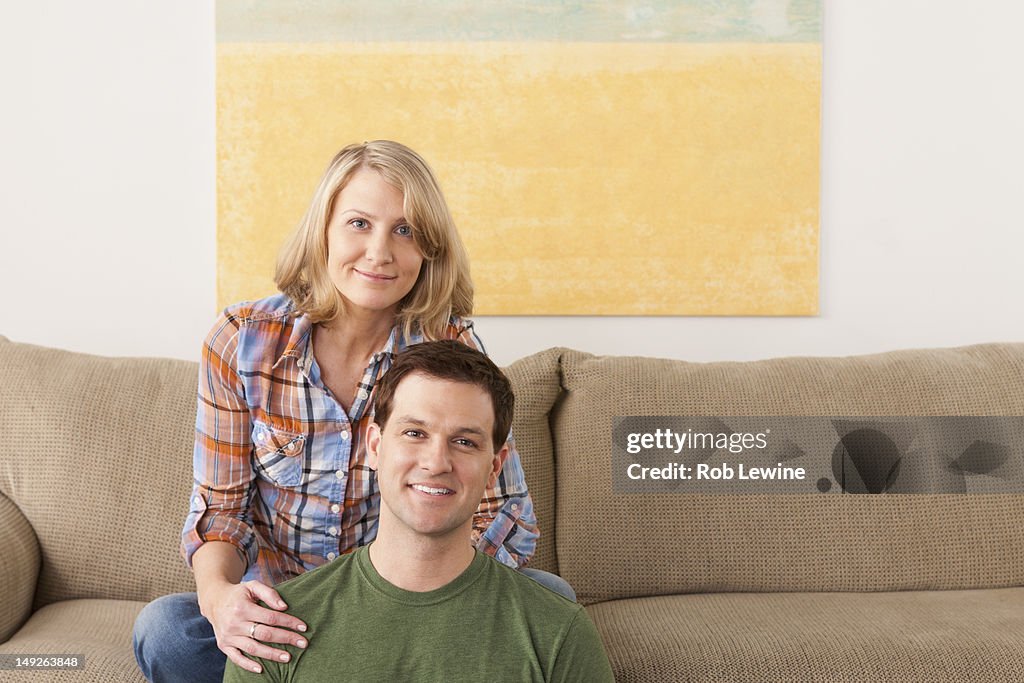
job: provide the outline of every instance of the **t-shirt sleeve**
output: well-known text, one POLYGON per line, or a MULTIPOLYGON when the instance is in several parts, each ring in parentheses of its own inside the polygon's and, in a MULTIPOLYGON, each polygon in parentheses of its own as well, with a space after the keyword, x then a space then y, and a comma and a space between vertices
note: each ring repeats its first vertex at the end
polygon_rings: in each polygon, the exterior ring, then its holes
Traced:
POLYGON ((550 678, 553 683, 577 682, 582 683, 614 683, 614 676, 597 629, 582 607, 578 611, 557 653, 550 678))
POLYGON ((262 673, 258 674, 238 666, 229 659, 226 664, 223 683, 287 683, 288 678, 282 675, 282 671, 277 662, 272 661, 260 660, 262 668, 262 673))

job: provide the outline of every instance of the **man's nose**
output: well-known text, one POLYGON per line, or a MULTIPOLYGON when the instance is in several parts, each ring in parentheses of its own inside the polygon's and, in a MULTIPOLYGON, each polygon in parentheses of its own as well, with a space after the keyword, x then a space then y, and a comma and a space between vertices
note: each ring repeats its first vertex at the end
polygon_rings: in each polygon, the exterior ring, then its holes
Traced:
POLYGON ((420 458, 420 467, 425 470, 433 474, 437 474, 449 472, 452 468, 450 454, 447 442, 438 440, 431 443, 421 451, 420 458))

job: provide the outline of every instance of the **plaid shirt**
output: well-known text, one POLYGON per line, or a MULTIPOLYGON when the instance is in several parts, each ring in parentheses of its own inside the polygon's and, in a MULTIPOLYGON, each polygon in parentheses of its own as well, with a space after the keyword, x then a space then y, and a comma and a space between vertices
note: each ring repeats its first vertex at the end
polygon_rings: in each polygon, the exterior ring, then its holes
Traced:
MULTIPOLYGON (((376 381, 390 368, 392 354, 425 340, 419 334, 406 339, 396 325, 383 349, 371 357, 348 415, 326 390, 310 345, 312 322, 296 311, 289 297, 279 295, 226 308, 205 341, 200 366, 194 459, 194 484, 189 512, 182 533, 182 553, 190 566, 193 553, 206 541, 226 541, 238 547, 249 562, 244 580, 257 579, 273 586, 371 542, 376 537, 380 502, 376 476, 366 463, 365 437, 372 418, 372 398, 376 381)), ((472 542, 481 550, 514 567, 525 563, 534 552, 538 531, 520 460, 510 436, 508 454, 496 484, 488 488, 473 520, 472 542)), ((452 319, 447 337, 484 350, 469 321, 452 319)))

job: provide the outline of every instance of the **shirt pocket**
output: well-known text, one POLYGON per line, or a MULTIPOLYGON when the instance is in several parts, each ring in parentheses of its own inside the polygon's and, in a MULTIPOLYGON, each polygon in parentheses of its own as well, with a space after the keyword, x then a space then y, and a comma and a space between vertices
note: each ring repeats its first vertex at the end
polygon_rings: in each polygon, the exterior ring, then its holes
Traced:
POLYGON ((303 456, 305 449, 305 436, 258 421, 254 421, 252 434, 255 456, 255 468, 260 477, 280 486, 287 487, 297 486, 302 483, 304 460, 303 456))

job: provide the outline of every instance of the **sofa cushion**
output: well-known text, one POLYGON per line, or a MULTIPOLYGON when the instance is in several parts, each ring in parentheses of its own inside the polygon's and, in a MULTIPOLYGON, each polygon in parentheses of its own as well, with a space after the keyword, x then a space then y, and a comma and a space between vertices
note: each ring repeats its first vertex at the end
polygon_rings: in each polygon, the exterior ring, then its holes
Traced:
POLYGON ((31 613, 41 560, 38 544, 31 526, 12 501, 0 492, 0 560, 0 576, 3 580, 4 595, 0 603, 0 643, 4 642, 18 629, 31 613))
POLYGON ((37 607, 63 599, 103 597, 146 601, 167 593, 194 590, 194 582, 177 549, 191 485, 197 364, 177 360, 134 358, 104 358, 0 340, 0 431, 4 436, 4 451, 0 461, 0 491, 14 502, 33 526, 43 557, 35 601, 37 607))
POLYGON ((615 601, 587 607, 604 641, 617 682, 703 681, 964 681, 1024 681, 1024 587, 992 590, 907 592, 877 594, 825 593, 752 594, 736 593, 673 596, 615 601))
POLYGON ((0 677, 5 683, 51 681, 62 680, 103 683, 115 681, 146 683, 135 661, 132 646, 132 630, 135 619, 146 603, 131 601, 89 599, 56 602, 38 610, 12 639, 0 645, 0 654, 85 655, 85 668, 81 670, 49 671, 29 670, 18 672, 10 670, 3 671, 0 677))
POLYGON ((1024 344, 993 344, 956 349, 907 351, 848 358, 794 358, 742 363, 697 363, 630 357, 599 357, 567 350, 561 356, 564 396, 552 413, 558 488, 556 530, 559 568, 584 603, 637 596, 718 591, 864 591, 1000 587, 1024 584, 1024 495, 763 495, 615 494, 612 488, 611 455, 612 420, 617 415, 729 416, 734 415, 1024 415, 1024 344))
POLYGON ((549 350, 520 359, 505 369, 515 391, 515 411, 513 434, 523 465, 541 533, 536 552, 530 563, 530 567, 558 573, 555 549, 555 483, 552 440, 549 424, 549 414, 560 392, 558 368, 559 350, 549 350))

